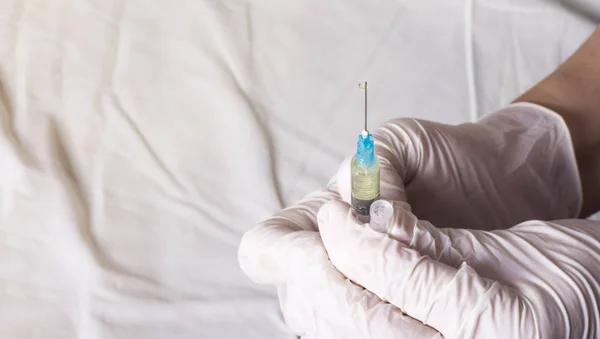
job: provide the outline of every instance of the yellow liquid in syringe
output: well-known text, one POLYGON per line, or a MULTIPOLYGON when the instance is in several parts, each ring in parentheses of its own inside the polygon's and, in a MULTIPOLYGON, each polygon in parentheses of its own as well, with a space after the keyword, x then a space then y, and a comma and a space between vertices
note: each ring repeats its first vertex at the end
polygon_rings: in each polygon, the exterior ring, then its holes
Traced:
POLYGON ((352 205, 360 221, 365 221, 369 216, 369 212, 371 204, 380 198, 380 165, 378 160, 375 156, 375 161, 372 167, 363 167, 353 157, 351 164, 351 183, 352 205))

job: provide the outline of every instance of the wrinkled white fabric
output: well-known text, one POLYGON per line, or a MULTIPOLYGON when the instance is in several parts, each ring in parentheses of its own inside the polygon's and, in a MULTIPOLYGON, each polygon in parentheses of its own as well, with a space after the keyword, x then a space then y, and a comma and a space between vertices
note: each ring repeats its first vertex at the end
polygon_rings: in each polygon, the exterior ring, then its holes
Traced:
MULTIPOLYGON (((467 258, 478 257, 470 236, 463 236, 464 252, 452 246, 447 234, 473 234, 466 231, 435 233, 430 237, 415 235, 411 227, 419 218, 433 220, 447 227, 487 230, 508 228, 516 223, 533 218, 546 220, 576 217, 581 205, 581 190, 569 133, 562 119, 551 111, 533 104, 514 104, 476 123, 452 126, 415 119, 401 119, 390 121, 374 132, 376 152, 381 161, 381 196, 395 202, 394 226, 388 230, 397 241, 376 234, 366 226, 351 223, 354 219, 348 205, 338 201, 349 200, 349 168, 347 160, 340 167, 337 177, 324 190, 313 193, 297 204, 276 214, 245 234, 239 250, 240 266, 254 281, 277 286, 286 320, 298 335, 327 338, 381 338, 381 334, 374 332, 374 323, 386 327, 393 335, 406 332, 410 338, 428 338, 442 334, 451 336, 477 327, 471 323, 464 323, 465 313, 479 312, 487 306, 483 300, 501 286, 472 278, 472 269, 466 266, 458 274, 452 266, 441 266, 421 271, 415 269, 424 260, 417 250, 401 250, 410 244, 449 264, 458 265, 467 258), (431 285, 429 299, 421 300, 415 286, 428 282, 433 272, 464 289, 441 289, 442 285, 431 285), (415 319, 395 321, 390 313, 372 311, 383 301, 389 301, 415 319), (453 307, 465 301, 464 312, 446 318, 448 324, 439 328, 445 305, 453 307), (331 262, 320 248, 319 228, 331 262), (349 282, 346 287, 340 282, 343 276, 349 278, 367 290, 349 282), (445 300, 435 304, 438 292, 447 299, 454 297, 453 304, 445 300), (431 304, 431 310, 417 306, 427 302, 431 304), (400 295, 398 304, 390 296, 400 295), (353 324, 340 328, 334 326, 338 324, 353 324), (401 285, 406 278, 412 285, 401 285), (360 260, 361 251, 369 252, 360 260), (331 263, 343 274, 331 269, 331 263), (386 279, 379 283, 377 274, 386 279), (360 301, 368 297, 369 303, 360 301)), ((489 258, 500 253, 491 242, 489 258)), ((514 297, 506 291, 502 289, 496 295, 514 297)), ((507 262, 498 257, 497 265, 507 262)), ((509 264, 506 270, 517 267, 509 264)))
POLYGON ((369 121, 373 127, 390 118, 409 116, 449 123, 460 123, 495 110, 550 73, 585 40, 598 22, 600 2, 593 0, 478 0, 474 1, 360 0, 184 0, 172 1, 121 0, 0 0, 0 329, 1 339, 140 339, 295 339, 282 320, 274 287, 252 283, 240 270, 236 255, 241 235, 259 221, 324 185, 353 146, 361 121, 362 98, 355 83, 369 80, 369 121))

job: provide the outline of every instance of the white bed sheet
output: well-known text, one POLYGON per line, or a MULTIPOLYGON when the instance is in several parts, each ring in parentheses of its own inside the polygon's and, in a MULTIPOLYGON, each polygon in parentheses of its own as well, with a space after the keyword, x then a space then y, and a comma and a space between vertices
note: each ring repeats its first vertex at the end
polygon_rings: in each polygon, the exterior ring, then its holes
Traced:
POLYGON ((324 184, 344 156, 351 153, 361 122, 362 97, 357 90, 357 81, 369 80, 371 126, 397 116, 411 116, 453 123, 471 120, 501 106, 554 69, 587 37, 600 17, 597 1, 555 1, 513 0, 462 1, 254 0, 182 0, 177 2, 129 0, 0 0, 0 338, 172 339, 293 338, 280 315, 274 289, 250 283, 237 266, 236 252, 241 235, 259 220, 324 184))

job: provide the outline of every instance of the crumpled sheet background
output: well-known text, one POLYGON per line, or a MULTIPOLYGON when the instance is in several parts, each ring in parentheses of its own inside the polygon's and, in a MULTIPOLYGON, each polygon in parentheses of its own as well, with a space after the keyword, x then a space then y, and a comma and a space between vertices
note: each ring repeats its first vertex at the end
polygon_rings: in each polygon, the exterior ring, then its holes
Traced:
POLYGON ((372 127, 391 117, 411 116, 451 123, 467 122, 504 105, 547 74, 572 53, 600 21, 600 4, 594 0, 568 1, 501 0, 487 1, 347 1, 185 0, 176 2, 129 0, 0 0, 0 338, 84 338, 88 339, 179 338, 294 338, 282 320, 274 289, 251 283, 238 268, 236 253, 241 235, 259 220, 326 183, 344 156, 351 153, 362 122, 362 96, 357 87, 358 81, 369 80, 370 123, 372 127))

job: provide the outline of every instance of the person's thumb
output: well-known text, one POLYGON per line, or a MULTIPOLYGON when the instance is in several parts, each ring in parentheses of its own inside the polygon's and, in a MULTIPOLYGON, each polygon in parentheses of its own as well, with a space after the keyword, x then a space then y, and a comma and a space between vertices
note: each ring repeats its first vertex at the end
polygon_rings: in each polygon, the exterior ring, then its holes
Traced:
MULTIPOLYGON (((498 283, 481 277, 471 268, 464 263, 459 269, 439 262, 399 241, 370 229, 368 225, 359 223, 355 218, 349 205, 340 201, 332 201, 322 207, 317 215, 319 228, 325 247, 331 261, 337 269, 349 278, 399 308, 408 315, 425 323, 440 331, 444 337, 449 338, 465 334, 465 330, 477 323, 480 315, 489 304, 498 307, 519 307, 517 297, 498 283)), ((415 227, 413 223, 417 218, 395 219, 409 224, 394 227, 415 227)), ((420 241, 412 239, 416 244, 420 241)))
MULTIPOLYGON (((419 254, 453 267, 458 268, 463 262, 462 253, 471 251, 467 248, 455 249, 452 245, 451 239, 448 233, 457 233, 463 230, 439 229, 427 222, 419 221, 415 215, 404 209, 404 203, 396 201, 391 201, 393 212, 386 226, 386 235, 372 229, 369 223, 364 224, 358 221, 350 205, 338 200, 333 200, 320 208, 317 215, 317 223, 325 246, 332 261, 342 264, 353 255, 356 247, 352 246, 345 246, 349 243, 345 238, 347 237, 360 246, 364 245, 369 248, 382 249, 384 244, 389 244, 391 239, 396 240, 390 244, 405 248, 415 249, 419 254), (343 232, 337 232, 339 228, 343 232)), ((352 260, 348 260, 348 270, 354 270, 352 276, 368 275, 369 271, 358 265, 352 265, 352 260)))
POLYGON ((429 222, 420 220, 413 214, 404 208, 405 204, 401 202, 392 201, 393 211, 392 216, 388 222, 386 233, 393 239, 435 260, 454 267, 459 267, 464 260, 464 253, 472 252, 473 242, 468 240, 474 236, 468 230, 456 229, 441 229, 434 226, 429 222))

